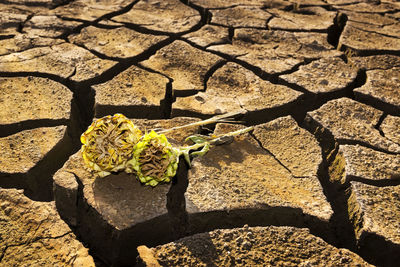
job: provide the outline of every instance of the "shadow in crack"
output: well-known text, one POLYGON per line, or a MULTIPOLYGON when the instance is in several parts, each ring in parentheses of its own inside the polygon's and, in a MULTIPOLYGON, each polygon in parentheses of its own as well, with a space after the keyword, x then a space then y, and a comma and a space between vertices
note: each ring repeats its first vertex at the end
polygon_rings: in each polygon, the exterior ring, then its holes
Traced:
MULTIPOLYGON (((322 238, 327 242, 334 245, 336 242, 330 222, 321 221, 319 218, 304 213, 300 208, 282 207, 260 207, 259 209, 255 208, 232 210, 226 210, 207 212, 195 212, 188 214, 188 228, 187 235, 191 235, 197 233, 208 232, 217 229, 228 229, 240 227, 244 225, 255 226, 268 226, 272 225, 277 226, 292 226, 300 228, 308 228, 312 234, 322 238)), ((189 209, 193 209, 193 204, 187 203, 189 209)))
POLYGON ((377 109, 382 110, 387 113, 395 116, 399 116, 400 114, 400 110, 399 106, 394 105, 387 102, 385 102, 375 97, 369 96, 371 95, 364 94, 361 92, 355 92, 355 99, 360 102, 371 106, 377 109))
POLYGON ((60 119, 56 120, 48 119, 40 119, 36 120, 29 120, 23 121, 16 123, 11 124, 3 125, 0 126, 0 138, 8 136, 19 132, 24 130, 28 130, 36 128, 45 127, 49 127, 61 125, 67 125, 68 121, 67 119, 60 119))
POLYGON ((133 106, 126 106, 118 105, 120 106, 104 105, 95 105, 95 117, 98 118, 108 115, 112 115, 116 113, 120 113, 130 118, 151 119, 161 119, 165 118, 166 111, 167 107, 165 105, 155 106, 147 106, 141 105, 133 106))
POLYGON ((52 177, 55 172, 62 167, 72 153, 76 150, 70 137, 67 131, 64 136, 56 145, 52 150, 47 153, 45 157, 40 160, 26 175, 26 180, 24 186, 24 194, 30 198, 34 200, 43 201, 49 201, 53 200, 53 181, 52 177))
POLYGON ((0 187, 9 189, 7 188, 23 189, 24 187, 25 181, 26 179, 25 174, 21 173, 12 174, 4 173, 0 173, 0 187))
MULTIPOLYGON (((73 152, 75 148, 69 135, 66 131, 63 138, 40 160, 30 169, 25 173, 0 173, 0 187, 7 188, 12 188, 23 189, 26 196, 33 200, 40 201, 49 201, 53 200, 53 182, 52 177, 55 172, 62 167, 64 163, 73 152)), ((18 165, 18 162, 14 163, 18 165)))
POLYGON ((392 267, 399 266, 400 256, 400 245, 391 242, 385 239, 385 238, 374 233, 363 233, 360 238, 359 247, 359 251, 360 255, 370 263, 379 266, 385 266, 392 267))

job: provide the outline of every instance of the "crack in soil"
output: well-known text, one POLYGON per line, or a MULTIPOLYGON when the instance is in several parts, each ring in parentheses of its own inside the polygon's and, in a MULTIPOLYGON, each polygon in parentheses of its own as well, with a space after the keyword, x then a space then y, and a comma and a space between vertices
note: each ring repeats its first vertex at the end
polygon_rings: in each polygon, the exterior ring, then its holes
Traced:
POLYGON ((0 138, 9 136, 25 130, 28 130, 36 128, 45 127, 52 127, 56 126, 67 125, 69 124, 69 120, 65 119, 55 119, 57 120, 49 119, 38 119, 36 120, 29 120, 17 122, 12 124, 2 125, 0 127, 0 138))
POLYGON ((347 23, 348 18, 345 14, 338 12, 334 19, 334 24, 330 27, 328 29, 328 39, 327 41, 337 49, 339 44, 340 37, 347 23))
MULTIPOLYGON (((198 11, 202 19, 190 29, 179 33, 173 33, 149 29, 144 25, 120 23, 126 27, 141 33, 156 35, 167 35, 169 38, 156 44, 137 56, 126 58, 111 57, 77 44, 101 59, 117 61, 116 65, 97 76, 80 82, 70 80, 76 73, 76 69, 67 79, 54 74, 35 72, 1 72, 0 77, 25 77, 30 76, 47 78, 63 84, 73 92, 72 115, 71 120, 31 120, 0 127, 1 138, 23 130, 61 125, 68 125, 68 137, 73 144, 57 144, 42 161, 27 174, 2 175, 0 185, 9 188, 25 188, 27 176, 37 177, 41 175, 46 177, 41 183, 46 185, 39 191, 26 192, 30 198, 48 201, 52 200, 51 189, 51 177, 67 160, 69 156, 79 149, 79 136, 93 120, 95 96, 91 86, 109 81, 133 65, 151 72, 160 74, 169 79, 165 89, 165 96, 161 103, 163 118, 170 118, 174 96, 172 90, 172 79, 164 74, 142 66, 140 62, 148 59, 159 50, 177 40, 182 40, 200 50, 217 55, 224 58, 209 69, 205 75, 203 92, 207 90, 207 82, 214 73, 228 62, 234 62, 251 71, 259 77, 272 83, 286 86, 304 94, 302 98, 273 110, 248 112, 245 118, 246 124, 253 125, 267 122, 275 118, 291 115, 295 118, 299 126, 313 134, 319 142, 323 152, 323 161, 318 170, 318 178, 323 188, 324 193, 334 212, 332 220, 328 224, 303 213, 302 209, 289 209, 281 206, 275 209, 245 210, 230 212, 216 212, 212 214, 197 214, 189 218, 185 208, 186 203, 184 195, 188 185, 188 167, 181 166, 167 195, 168 216, 174 223, 174 239, 190 235, 197 232, 213 230, 217 228, 231 228, 245 224, 254 225, 291 225, 310 228, 315 235, 322 236, 335 246, 347 248, 358 253, 353 228, 347 214, 347 197, 345 191, 348 186, 343 188, 331 183, 328 178, 333 174, 328 171, 337 155, 338 144, 357 144, 393 155, 399 154, 375 147, 365 142, 349 140, 335 140, 331 133, 321 126, 311 125, 307 112, 317 109, 328 101, 346 96, 385 112, 380 118, 375 127, 384 138, 384 134, 379 127, 388 114, 399 116, 399 111, 376 99, 358 94, 354 95, 354 89, 366 84, 366 69, 359 69, 355 80, 343 89, 336 92, 315 95, 299 85, 286 82, 279 75, 295 73, 300 67, 320 58, 307 58, 289 70, 273 74, 266 73, 261 69, 232 56, 219 52, 206 50, 210 46, 202 47, 181 37, 185 34, 195 32, 207 24, 218 25, 211 22, 212 16, 210 11, 187 0, 180 0, 186 5, 198 11), (335 236, 333 240, 328 238, 325 229, 327 225, 334 227, 335 236), (283 218, 277 224, 272 217, 277 214, 283 218), (72 151, 64 151, 64 147, 72 147, 72 151), (302 223, 292 219, 302 217, 302 223), (196 221, 198 226, 190 228, 196 221), (39 192, 48 196, 38 196, 39 192)), ((83 184, 75 174, 78 185, 77 211, 78 225, 72 229, 81 241, 91 241, 90 253, 96 256, 101 256, 101 265, 117 260, 114 248, 102 242, 114 232, 103 225, 102 217, 86 203, 83 193, 83 184), (107 254, 105 257, 101 251, 107 254)), ((60 16, 63 20, 83 22, 82 24, 55 38, 66 40, 72 34, 80 33, 83 28, 91 26, 107 29, 114 29, 121 26, 100 24, 106 20, 114 21, 113 17, 126 13, 132 9, 139 1, 134 1, 119 10, 108 13, 92 21, 88 21, 60 16)), ((332 26, 328 28, 328 42, 338 49, 340 37, 349 18, 338 10, 332 26)), ((377 186, 394 186, 400 184, 400 180, 389 180, 371 181, 361 177, 352 177, 353 180, 377 186)), ((355 50, 358 56, 383 55, 400 55, 400 51, 382 50, 355 50)), ((42 239, 61 238, 73 232, 68 232, 63 235, 55 237, 43 237, 26 243, 7 245, 0 256, 1 261, 9 247, 29 244, 42 239)), ((135 251, 126 252, 121 260, 131 263, 135 257, 135 251)), ((263 147, 257 138, 251 134, 261 147, 274 157, 277 162, 295 177, 290 170, 269 151, 263 147)), ((129 244, 131 240, 120 237, 114 245, 122 247, 129 244)), ((205 118, 204 114, 197 114, 182 110, 181 114, 205 118)), ((231 44, 235 29, 239 28, 227 27, 231 44)), ((288 32, 326 32, 321 30, 304 31, 283 29, 288 32)), ((152 242, 156 245, 165 242, 165 235, 152 242)), ((22 32, 24 24, 34 16, 30 15, 18 28, 18 32, 22 32)), ((0 40, 13 38, 14 35, 0 36, 0 40)), ((70 0, 52 8, 70 4, 74 0, 70 0)), ((325 9, 336 10, 331 5, 323 5, 325 9)), ((349 47, 342 45, 339 50, 346 51, 349 47)), ((372 31, 367 31, 389 37, 395 37, 372 31)), ((42 6, 35 2, 25 5, 42 6)), ((344 54, 343 58, 347 63, 349 56, 344 54)), ((380 240, 380 244, 387 245, 387 241, 380 240)), ((266 20, 266 29, 269 22, 273 16, 266 20)), ((1 3, 11 4, 8 0, 1 3)), ((209 9, 225 9, 230 7, 209 9)), ((293 4, 289 9, 296 8, 293 4)), ((394 10, 386 13, 398 12, 394 10)), ((234 7, 243 5, 231 5, 234 7)))
POLYGON ((292 177, 297 178, 305 178, 303 177, 298 177, 293 174, 291 170, 278 159, 272 152, 262 145, 262 142, 251 132, 249 133, 252 138, 257 141, 258 145, 269 154, 273 157, 275 161, 276 161, 285 169, 290 173, 292 177))
MULTIPOLYGON (((83 24, 71 29, 71 31, 65 33, 59 36, 60 39, 68 39, 69 35, 76 33, 80 33, 81 30, 86 27, 91 26, 96 26, 96 24, 103 20, 111 19, 112 17, 120 15, 129 12, 135 4, 139 2, 139 0, 134 0, 133 2, 123 7, 119 10, 108 13, 103 15, 92 21, 85 21, 83 24)), ((62 19, 66 19, 67 18, 61 17, 62 19)))
POLYGON ((385 137, 384 133, 380 127, 384 120, 387 116, 389 114, 383 113, 381 117, 380 117, 378 122, 377 123, 374 127, 376 129, 377 129, 382 137, 385 137))

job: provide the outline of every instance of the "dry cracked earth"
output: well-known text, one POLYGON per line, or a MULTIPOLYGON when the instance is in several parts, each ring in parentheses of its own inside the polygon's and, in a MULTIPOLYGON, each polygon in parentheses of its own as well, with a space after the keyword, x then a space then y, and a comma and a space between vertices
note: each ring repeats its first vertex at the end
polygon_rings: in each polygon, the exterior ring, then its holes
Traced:
POLYGON ((0 0, 0 266, 245 266, 398 266, 400 252, 400 3, 392 0, 120 0, 0 0), (121 173, 95 180, 82 163, 79 136, 95 118, 122 112, 143 129, 165 129, 232 111, 242 111, 234 123, 221 123, 205 127, 193 127, 169 133, 168 138, 176 144, 182 144, 185 137, 193 133, 218 134, 254 125, 253 132, 238 137, 231 143, 213 147, 204 157, 193 159, 191 168, 181 161, 178 173, 173 182, 152 188, 140 185, 135 176, 121 173))

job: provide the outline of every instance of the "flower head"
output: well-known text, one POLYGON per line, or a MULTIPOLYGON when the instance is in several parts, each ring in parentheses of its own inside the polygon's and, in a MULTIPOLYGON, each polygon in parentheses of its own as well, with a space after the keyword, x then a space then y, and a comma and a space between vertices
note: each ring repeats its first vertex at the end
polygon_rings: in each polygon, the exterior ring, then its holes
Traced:
POLYGON ((108 175, 112 172, 120 171, 125 169, 127 161, 132 158, 134 147, 142 136, 142 132, 128 119, 123 114, 116 114, 112 116, 107 116, 94 121, 91 125, 81 136, 82 149, 81 149, 83 158, 87 166, 94 170, 101 178, 108 175))
POLYGON ((152 131, 144 135, 140 142, 137 143, 134 151, 132 160, 129 160, 127 164, 127 172, 131 172, 135 171, 140 181, 147 185, 155 186, 161 182, 170 182, 171 177, 175 176, 178 167, 179 155, 178 151, 172 147, 172 146, 164 135, 152 131))

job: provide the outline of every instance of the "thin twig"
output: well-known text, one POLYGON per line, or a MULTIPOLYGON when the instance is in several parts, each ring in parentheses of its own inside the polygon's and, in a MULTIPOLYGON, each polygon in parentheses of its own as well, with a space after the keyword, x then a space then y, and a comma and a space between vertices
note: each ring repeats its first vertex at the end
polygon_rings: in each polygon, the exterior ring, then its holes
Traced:
POLYGON ((251 126, 249 127, 235 131, 224 134, 219 135, 208 142, 211 144, 212 144, 219 141, 220 138, 228 137, 232 137, 245 133, 252 131, 254 128, 255 127, 251 126))
POLYGON ((215 116, 211 118, 201 121, 188 124, 180 126, 178 126, 168 129, 163 130, 158 132, 158 134, 164 134, 172 131, 181 129, 194 126, 198 126, 205 125, 209 124, 223 121, 226 122, 226 119, 232 117, 242 114, 244 114, 244 112, 242 111, 239 111, 235 112, 231 112, 224 114, 215 116))

